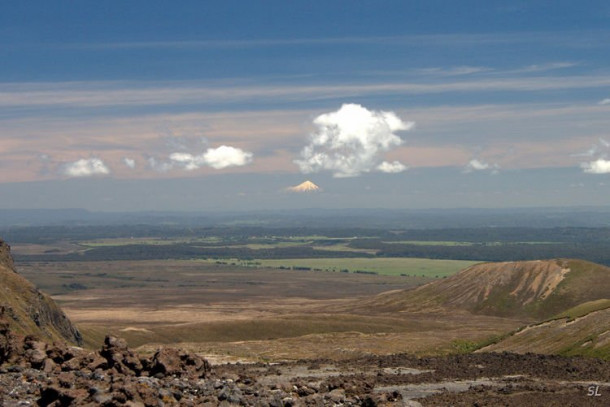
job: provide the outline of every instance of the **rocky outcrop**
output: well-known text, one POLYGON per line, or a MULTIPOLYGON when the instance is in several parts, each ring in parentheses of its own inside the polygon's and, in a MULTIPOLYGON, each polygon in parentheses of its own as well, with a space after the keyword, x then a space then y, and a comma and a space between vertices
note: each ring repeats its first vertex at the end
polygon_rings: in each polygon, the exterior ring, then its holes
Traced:
POLYGON ((153 356, 143 357, 130 350, 125 341, 117 337, 107 336, 100 351, 94 352, 67 346, 50 345, 32 338, 22 338, 11 333, 6 323, 1 327, 0 344, 9 343, 8 348, 0 346, 9 356, 0 366, 0 406, 136 406, 141 407, 180 406, 356 406, 480 405, 481 400, 493 400, 483 405, 581 405, 588 389, 583 383, 591 384, 602 395, 610 390, 606 384, 610 379, 610 364, 602 360, 590 358, 567 358, 547 355, 485 354, 417 358, 413 355, 366 356, 358 359, 341 361, 317 360, 268 364, 264 363, 219 365, 212 369, 206 361, 197 355, 170 348, 161 348, 153 356), (429 401, 421 398, 434 393, 447 399, 429 401), (464 392, 465 400, 455 396, 456 392, 464 392))
POLYGON ((81 334, 57 305, 50 297, 37 290, 35 286, 16 272, 9 247, 4 241, 0 240, 0 313, 14 332, 23 335, 32 335, 52 341, 66 341, 73 344, 82 344, 81 334))
MULTIPOLYGON (((158 406, 160 399, 173 405, 184 396, 175 388, 178 379, 182 386, 198 381, 203 384, 211 373, 210 363, 199 356, 175 349, 163 348, 150 358, 142 358, 128 348, 127 343, 122 339, 107 335, 100 351, 93 352, 63 344, 49 344, 33 336, 21 336, 12 332, 5 318, 0 318, 0 376, 9 375, 0 381, 10 381, 16 378, 10 397, 18 400, 34 402, 41 406, 114 405, 158 406), (27 376, 27 383, 36 383, 36 386, 26 386, 21 378, 27 376), (23 394, 14 394, 21 388, 23 394), (10 373, 18 373, 16 377, 11 377, 10 373)), ((0 389, 0 402, 4 401, 3 393, 0 389)))
POLYGON ((65 345, 49 344, 31 336, 23 337, 13 333, 6 320, 0 320, 0 405, 75 406, 198 406, 202 405, 217 406, 246 405, 276 406, 333 405, 394 405, 386 402, 401 401, 398 392, 375 392, 373 378, 348 376, 349 381, 330 376, 328 380, 313 377, 306 380, 282 376, 276 367, 265 364, 224 366, 215 372, 207 361, 196 354, 173 348, 160 348, 153 356, 143 357, 131 350, 123 339, 107 335, 100 350, 95 352, 65 345))
POLYGON ((0 267, 3 266, 8 268, 14 270, 14 262, 10 252, 10 246, 6 244, 3 240, 0 239, 0 267))

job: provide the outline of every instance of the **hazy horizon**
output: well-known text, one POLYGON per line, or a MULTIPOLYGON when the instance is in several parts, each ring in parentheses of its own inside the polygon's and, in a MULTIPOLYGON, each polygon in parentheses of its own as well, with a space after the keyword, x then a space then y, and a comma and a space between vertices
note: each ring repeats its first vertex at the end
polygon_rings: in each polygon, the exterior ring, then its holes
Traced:
POLYGON ((370 174, 355 178, 338 178, 318 176, 305 178, 301 175, 287 174, 226 174, 213 177, 196 177, 159 180, 120 180, 109 178, 92 181, 85 179, 0 184, 1 209, 47 209, 78 208, 94 211, 115 212, 136 211, 173 211, 177 212, 208 211, 248 211, 309 208, 332 209, 350 208, 355 209, 427 209, 485 208, 600 207, 608 206, 607 186, 599 181, 571 169, 545 169, 526 171, 505 171, 496 175, 482 174, 463 175, 452 168, 436 168, 389 176, 370 174), (308 193, 296 193, 285 190, 289 186, 296 185, 306 179, 312 179, 323 191, 308 193), (531 186, 532 172, 541 182, 541 186, 531 186))

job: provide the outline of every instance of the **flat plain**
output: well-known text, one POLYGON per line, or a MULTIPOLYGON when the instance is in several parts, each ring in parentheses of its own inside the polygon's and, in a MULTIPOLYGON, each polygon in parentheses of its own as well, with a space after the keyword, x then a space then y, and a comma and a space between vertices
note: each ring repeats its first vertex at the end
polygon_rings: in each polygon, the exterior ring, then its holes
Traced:
MULTIPOLYGON (((423 240, 401 239, 407 232, 361 231, 359 235, 347 231, 322 234, 306 232, 216 228, 186 235, 163 236, 167 230, 112 229, 103 233, 122 237, 104 237, 100 230, 60 229, 63 238, 43 239, 32 233, 13 247, 19 272, 57 300, 84 335, 87 347, 96 348, 108 333, 126 338, 131 345, 144 352, 152 352, 161 345, 178 345, 216 360, 274 361, 313 358, 343 359, 372 354, 390 354, 406 352, 422 355, 464 353, 496 343, 525 325, 540 321, 527 314, 478 313, 460 306, 438 306, 442 302, 465 295, 486 297, 488 290, 484 279, 463 280, 461 289, 443 288, 454 274, 478 262, 473 260, 437 259, 391 256, 393 248, 407 243, 416 249, 460 249, 448 255, 467 258, 471 252, 491 247, 516 254, 540 245, 515 246, 511 243, 496 245, 497 237, 488 231, 480 232, 487 240, 472 244, 462 237, 475 241, 472 230, 461 236, 450 230, 421 236, 423 240), (434 281, 442 292, 426 295, 410 290, 434 281), (452 240, 437 239, 446 233, 452 240)), ((527 230, 514 235, 515 242, 533 241, 527 230)), ((485 266, 476 275, 486 275, 485 266)), ((535 271, 527 266, 524 275, 535 271)), ((539 238, 548 240, 548 234, 540 234, 539 238)))
POLYGON ((432 353, 446 353, 458 350, 459 341, 482 341, 520 326, 520 321, 454 312, 450 314, 441 312, 401 314, 351 308, 359 300, 384 292, 419 286, 434 279, 418 276, 412 277, 355 273, 244 267, 203 261, 174 260, 154 261, 69 262, 20 263, 16 266, 22 274, 54 297, 83 333, 88 346, 97 347, 108 332, 125 337, 131 345, 151 352, 161 344, 174 344, 204 354, 213 360, 287 360, 318 357, 345 358, 375 353, 386 354, 399 352, 432 353))

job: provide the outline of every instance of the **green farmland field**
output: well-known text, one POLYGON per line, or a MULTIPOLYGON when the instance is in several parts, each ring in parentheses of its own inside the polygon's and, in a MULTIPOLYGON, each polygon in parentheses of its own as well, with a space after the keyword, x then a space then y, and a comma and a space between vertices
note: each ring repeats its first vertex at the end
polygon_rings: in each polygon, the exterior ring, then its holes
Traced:
POLYGON ((259 259, 251 261, 245 261, 233 260, 237 265, 263 267, 282 268, 308 268, 312 270, 335 271, 342 271, 356 272, 360 271, 369 272, 374 272, 381 275, 401 275, 435 277, 445 277, 453 274, 478 262, 471 261, 451 260, 439 260, 416 258, 308 258, 306 259, 259 259))

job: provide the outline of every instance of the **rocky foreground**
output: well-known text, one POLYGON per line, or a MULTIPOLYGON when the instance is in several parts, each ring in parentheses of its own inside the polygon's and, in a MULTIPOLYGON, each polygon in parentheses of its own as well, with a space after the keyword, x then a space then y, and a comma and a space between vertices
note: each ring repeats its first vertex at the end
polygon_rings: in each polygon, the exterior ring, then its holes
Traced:
POLYGON ((568 358, 555 356, 503 354, 480 354, 427 358, 417 358, 411 355, 377 356, 338 362, 323 360, 273 364, 240 364, 212 366, 202 357, 171 348, 161 348, 153 356, 143 357, 130 350, 123 339, 107 336, 100 351, 94 352, 61 344, 48 344, 31 336, 21 337, 12 333, 7 323, 0 321, 0 403, 4 406, 216 406, 246 405, 259 406, 373 406, 377 405, 416 406, 420 405, 527 406, 562 405, 569 406, 608 405, 610 400, 610 363, 598 359, 568 358))

